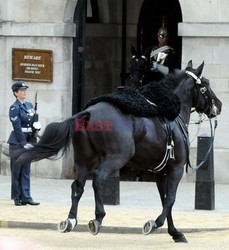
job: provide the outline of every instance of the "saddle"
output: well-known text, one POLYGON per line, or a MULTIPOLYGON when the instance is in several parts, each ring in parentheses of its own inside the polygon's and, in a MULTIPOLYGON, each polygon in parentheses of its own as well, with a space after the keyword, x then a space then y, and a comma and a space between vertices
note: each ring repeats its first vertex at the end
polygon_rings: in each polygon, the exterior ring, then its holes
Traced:
POLYGON ((132 114, 137 117, 164 117, 170 120, 174 120, 178 115, 180 111, 180 102, 179 98, 166 84, 159 82, 152 82, 138 89, 133 87, 123 86, 117 88, 114 92, 97 97, 90 100, 86 105, 84 109, 97 103, 102 102, 107 102, 112 104, 118 107, 123 113, 132 114))

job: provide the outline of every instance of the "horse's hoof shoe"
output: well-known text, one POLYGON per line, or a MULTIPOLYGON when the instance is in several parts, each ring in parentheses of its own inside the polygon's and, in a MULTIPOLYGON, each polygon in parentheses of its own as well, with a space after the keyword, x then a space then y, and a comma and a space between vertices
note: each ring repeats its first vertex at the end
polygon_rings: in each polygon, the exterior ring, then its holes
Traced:
POLYGON ((58 224, 58 231, 62 233, 71 232, 73 229, 75 225, 72 225, 77 223, 73 223, 68 219, 64 221, 63 221, 58 224))
POLYGON ((153 232, 157 229, 157 225, 155 221, 149 220, 151 221, 146 222, 143 227, 142 229, 142 233, 145 235, 147 235, 153 232))
POLYGON ((88 225, 89 232, 93 235, 97 235, 99 231, 100 227, 100 223, 96 220, 91 220, 88 225))

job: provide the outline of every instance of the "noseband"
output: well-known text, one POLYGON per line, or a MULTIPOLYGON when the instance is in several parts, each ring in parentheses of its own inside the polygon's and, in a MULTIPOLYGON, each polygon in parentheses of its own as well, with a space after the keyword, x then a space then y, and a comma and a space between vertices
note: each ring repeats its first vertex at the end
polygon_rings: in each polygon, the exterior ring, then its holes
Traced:
MULTIPOLYGON (((211 92, 209 89, 209 88, 202 86, 202 76, 199 77, 194 74, 194 73, 190 71, 186 71, 186 74, 194 79, 197 87, 199 91, 200 94, 204 97, 206 104, 206 106, 203 111, 204 113, 210 107, 209 118, 211 114, 212 114, 216 116, 217 114, 218 109, 217 108, 215 105, 215 101, 211 92)), ((195 108, 192 112, 197 111, 195 112, 202 113, 198 110, 198 106, 200 101, 200 95, 198 95, 198 98, 197 103, 195 108)))

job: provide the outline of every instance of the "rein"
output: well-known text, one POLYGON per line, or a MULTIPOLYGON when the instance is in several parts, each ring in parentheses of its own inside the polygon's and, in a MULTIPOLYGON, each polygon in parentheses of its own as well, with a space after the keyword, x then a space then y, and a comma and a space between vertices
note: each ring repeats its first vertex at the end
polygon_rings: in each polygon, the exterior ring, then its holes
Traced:
POLYGON ((191 174, 195 171, 197 170, 206 162, 209 155, 213 147, 215 134, 215 131, 218 124, 217 119, 215 119, 215 123, 214 128, 213 130, 213 125, 211 119, 209 120, 210 124, 211 137, 212 139, 211 144, 204 158, 197 166, 193 167, 191 165, 189 155, 190 144, 189 139, 189 135, 187 126, 184 122, 180 116, 178 116, 175 120, 181 131, 183 136, 183 138, 185 145, 187 156, 186 169, 186 173, 191 174), (188 172, 188 168, 189 166, 192 170, 192 172, 190 173, 188 172))
POLYGON ((195 167, 191 167, 191 164, 190 167, 194 170, 190 173, 188 173, 188 169, 186 167, 186 171, 188 174, 192 174, 195 171, 197 170, 206 162, 209 155, 213 147, 215 135, 215 131, 217 127, 218 123, 216 118, 215 121, 214 130, 213 127, 212 122, 210 118, 210 125, 211 137, 212 139, 211 144, 206 154, 204 159, 195 167))

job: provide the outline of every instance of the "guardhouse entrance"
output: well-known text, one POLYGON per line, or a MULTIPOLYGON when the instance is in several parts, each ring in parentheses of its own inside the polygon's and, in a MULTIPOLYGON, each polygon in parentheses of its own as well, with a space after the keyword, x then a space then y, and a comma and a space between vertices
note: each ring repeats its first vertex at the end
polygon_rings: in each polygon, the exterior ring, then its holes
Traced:
POLYGON ((182 21, 182 14, 180 5, 178 0, 145 0, 142 5, 138 22, 137 35, 137 44, 138 48, 144 50, 148 46, 157 44, 157 39, 156 35, 159 28, 164 26, 168 29, 169 35, 169 40, 170 46, 172 46, 175 50, 178 58, 177 59, 179 67, 181 66, 182 37, 178 37, 178 23, 182 21))

